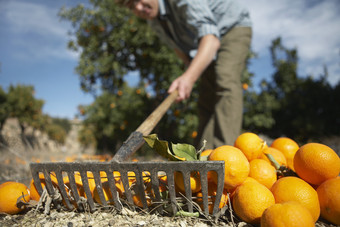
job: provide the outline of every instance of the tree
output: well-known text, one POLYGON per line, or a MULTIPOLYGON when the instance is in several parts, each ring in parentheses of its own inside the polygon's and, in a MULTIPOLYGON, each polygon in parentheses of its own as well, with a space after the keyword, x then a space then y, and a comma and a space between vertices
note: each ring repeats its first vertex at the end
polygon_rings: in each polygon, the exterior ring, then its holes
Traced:
POLYGON ((114 93, 122 87, 128 72, 135 71, 139 71, 141 83, 147 81, 157 96, 164 96, 171 81, 182 72, 183 66, 174 53, 161 43, 152 30, 147 26, 146 22, 136 17, 125 8, 119 7, 114 1, 106 0, 90 0, 91 5, 90 8, 85 8, 82 4, 70 9, 63 8, 60 12, 60 18, 67 20, 72 21, 74 29, 73 35, 76 41, 70 40, 68 47, 74 51, 82 50, 76 71, 80 76, 81 86, 84 91, 94 92, 99 82, 101 88, 114 93))
POLYGON ((88 131, 90 128, 96 140, 97 148, 102 151, 106 152, 116 150, 129 135, 133 131, 137 128, 140 122, 136 121, 144 116, 148 108, 148 95, 144 90, 131 88, 124 84, 122 90, 118 90, 117 94, 111 94, 105 91, 99 96, 96 99, 91 105, 79 107, 79 111, 84 119, 83 123, 85 127, 81 134, 82 139, 85 135, 91 136, 88 131))
POLYGON ((0 85, 0 133, 3 127, 4 123, 8 117, 9 115, 9 107, 7 101, 7 95, 6 93, 0 85))
POLYGON ((33 86, 18 85, 16 86, 10 85, 7 95, 7 101, 8 103, 10 116, 18 118, 22 131, 23 132, 28 125, 33 125, 37 124, 42 114, 42 108, 45 101, 34 98, 34 90, 33 86))
POLYGON ((259 131, 270 135, 276 137, 285 135, 303 143, 311 139, 316 140, 326 136, 335 135, 339 135, 339 128, 340 124, 338 116, 340 115, 340 108, 335 103, 339 103, 339 89, 340 83, 333 88, 326 80, 328 74, 326 67, 324 74, 318 79, 313 79, 312 76, 299 77, 297 72, 298 64, 298 53, 295 48, 289 49, 282 45, 281 38, 274 39, 270 48, 275 71, 270 81, 264 80, 261 83, 261 93, 252 92, 247 94, 247 101, 245 105, 245 113, 248 117, 245 120, 245 126, 249 129, 259 131))

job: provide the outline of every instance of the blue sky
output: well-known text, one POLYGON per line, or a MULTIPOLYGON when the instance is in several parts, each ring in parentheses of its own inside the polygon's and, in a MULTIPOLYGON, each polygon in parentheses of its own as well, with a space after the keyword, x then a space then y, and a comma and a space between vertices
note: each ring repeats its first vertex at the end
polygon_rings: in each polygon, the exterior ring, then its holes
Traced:
MULTIPOLYGON (((6 90, 10 84, 14 85, 18 84, 31 85, 35 86, 35 97, 46 101, 42 111, 51 116, 73 118, 77 112, 77 105, 91 103, 93 99, 90 94, 86 94, 81 91, 78 75, 74 74, 78 59, 78 54, 67 50, 67 43, 70 38, 66 33, 72 28, 69 22, 60 20, 57 14, 63 5, 69 7, 85 1, 77 0, 0 0, 0 85, 6 90)), ((285 46, 290 48, 297 47, 299 52, 299 76, 313 75, 316 79, 323 71, 323 65, 327 65, 329 72, 328 80, 333 86, 340 81, 340 5, 337 0, 287 0, 283 1, 275 0, 238 0, 246 5, 250 11, 253 22, 253 32, 252 49, 258 54, 258 58, 251 61, 250 70, 255 73, 254 84, 257 85, 264 78, 269 79, 273 71, 269 53, 269 45, 274 38, 281 36, 285 46)))

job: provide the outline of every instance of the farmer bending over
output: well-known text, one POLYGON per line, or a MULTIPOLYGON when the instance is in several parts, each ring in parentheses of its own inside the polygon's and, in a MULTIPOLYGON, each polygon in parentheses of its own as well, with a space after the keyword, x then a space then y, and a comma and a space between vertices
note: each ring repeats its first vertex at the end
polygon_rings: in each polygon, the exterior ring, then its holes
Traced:
POLYGON ((120 4, 126 6, 138 17, 148 20, 149 24, 163 41, 173 48, 177 54, 187 66, 186 71, 176 79, 172 83, 168 90, 169 93, 177 89, 179 93, 177 101, 181 101, 189 98, 194 84, 200 78, 200 89, 198 105, 199 111, 199 126, 196 146, 207 140, 206 148, 212 149, 222 145, 232 145, 240 132, 242 123, 243 107, 243 102, 241 82, 241 75, 245 67, 245 63, 249 49, 252 34, 250 17, 248 11, 240 5, 237 0, 115 0, 120 4))

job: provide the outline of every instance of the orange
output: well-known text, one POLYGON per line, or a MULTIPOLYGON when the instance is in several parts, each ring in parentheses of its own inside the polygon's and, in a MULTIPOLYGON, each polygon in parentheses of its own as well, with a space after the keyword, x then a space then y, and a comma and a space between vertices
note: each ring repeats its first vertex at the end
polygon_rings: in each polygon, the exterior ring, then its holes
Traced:
POLYGON ((279 150, 275 148, 270 147, 266 147, 268 148, 263 149, 262 154, 260 156, 261 159, 265 160, 271 164, 275 167, 271 161, 270 161, 266 155, 267 154, 271 154, 276 161, 280 166, 287 166, 287 162, 285 157, 283 153, 279 150))
POLYGON ((340 226, 340 177, 336 177, 325 181, 317 188, 317 191, 319 199, 321 211, 321 216, 332 223, 336 225, 340 226))
MULTIPOLYGON (((224 188, 228 190, 233 190, 239 185, 243 183, 248 176, 249 172, 249 163, 246 157, 241 150, 235 147, 228 145, 224 145, 219 147, 218 147, 212 151, 208 158, 209 160, 216 161, 220 160, 225 162, 225 169, 224 188)), ((212 172, 212 179, 215 184, 217 184, 217 176, 215 172, 212 172)))
POLYGON ((280 203, 290 201, 294 201, 298 202, 309 210, 312 216, 315 223, 319 217, 320 213, 320 207, 317 192, 313 187, 303 180, 297 177, 283 177, 276 181, 272 186, 271 190, 275 198, 276 203, 280 203))
MULTIPOLYGON (((217 189, 217 185, 213 183, 212 183, 208 185, 208 197, 209 195, 208 201, 208 205, 209 213, 211 214, 213 213, 213 209, 216 198, 217 189)), ((224 190, 223 191, 219 205, 219 207, 220 209, 227 205, 228 199, 228 191, 224 190)), ((204 209, 203 204, 203 195, 201 191, 196 194, 197 200, 197 202, 201 208, 202 209, 204 209)))
POLYGON ((238 136, 234 143, 235 147, 240 149, 245 155, 247 157, 248 161, 250 161, 259 157, 260 156, 262 151, 266 144, 264 140, 262 140, 259 136, 255 134, 250 132, 246 132, 238 136))
POLYGON ((260 183, 267 187, 269 189, 270 189, 277 179, 277 175, 276 170, 273 166, 266 161, 262 159, 255 159, 250 162, 250 168, 249 177, 251 177, 258 181, 260 183))
MULTIPOLYGON (((148 207, 152 205, 152 199, 150 198, 154 198, 154 193, 150 190, 145 190, 146 202, 148 207)), ((134 194, 132 197, 133 201, 135 205, 141 208, 143 208, 143 206, 140 196, 138 194, 134 194)))
POLYGON ((313 218, 309 211, 299 203, 294 201, 289 201, 287 202, 274 204, 265 210, 261 218, 261 227, 282 227, 286 226, 293 227, 314 227, 315 225, 313 218))
MULTIPOLYGON (((33 179, 32 179, 29 186, 30 194, 30 199, 33 200, 38 201, 40 200, 40 196, 34 183, 33 179)), ((41 182, 42 188, 44 188, 46 184, 44 183, 46 182, 41 182)))
MULTIPOLYGON (((144 171, 142 172, 143 178, 143 183, 145 187, 144 194, 145 192, 146 202, 148 207, 152 205, 152 198, 155 198, 155 195, 149 183, 151 182, 150 174, 148 171, 144 171)), ((131 178, 131 182, 129 177, 129 181, 130 187, 133 193, 132 198, 135 205, 141 208, 143 208, 143 204, 140 196, 138 193, 140 192, 135 190, 136 184, 134 184, 136 180, 135 174, 136 173, 132 172, 134 174, 130 174, 131 178)), ((164 177, 163 180, 166 180, 164 177)), ((162 190, 161 188, 160 186, 160 190, 162 190)))
POLYGON ((340 172, 340 159, 338 155, 329 147, 325 145, 317 143, 309 143, 302 146, 296 153, 294 157, 294 168, 299 177, 308 182, 315 185, 319 185, 328 179, 334 178, 338 176, 340 172))
MULTIPOLYGON (((77 189, 77 192, 79 196, 86 197, 85 192, 83 187, 83 183, 81 177, 79 173, 75 173, 74 176, 77 189)), ((70 190, 72 195, 73 195, 73 192, 71 190, 70 181, 68 175, 63 178, 63 180, 65 189, 68 194, 69 194, 70 190)))
POLYGON ((200 156, 202 157, 205 156, 209 156, 210 154, 213 150, 214 149, 206 149, 208 150, 204 150, 201 154, 200 156))
MULTIPOLYGON (((241 184, 244 184, 248 182, 252 182, 259 183, 258 181, 251 177, 247 177, 246 180, 241 184)), ((232 201, 234 195, 237 188, 236 188, 232 190, 228 190, 228 191, 230 194, 229 193, 229 197, 232 201)))
POLYGON ((260 224, 260 220, 263 213, 267 208, 276 203, 273 195, 269 189, 263 185, 259 183, 255 182, 246 182, 237 187, 232 203, 235 213, 244 221, 251 224, 260 224))
MULTIPOLYGON (((29 188, 30 194, 30 199, 33 200, 38 201, 40 200, 40 196, 34 183, 33 178, 30 182, 29 188)), ((45 177, 43 173, 39 173, 39 177, 42 188, 44 189, 45 185, 46 187, 45 177)), ((53 183, 53 186, 57 187, 58 185, 57 179, 53 173, 51 174, 50 174, 52 185, 53 183)))
MULTIPOLYGON (((107 181, 106 181, 102 183, 102 187, 104 196, 108 204, 114 204, 113 201, 113 197, 109 186, 109 182, 107 181)), ((99 194, 97 188, 95 188, 93 192, 93 196, 94 200, 98 203, 103 204, 100 199, 99 194)), ((123 193, 123 186, 121 182, 117 182, 115 183, 118 194, 119 195, 121 196, 123 193)))
MULTIPOLYGON (((131 171, 129 171, 128 174, 127 172, 128 178, 130 185, 133 183, 137 180, 135 172, 131 171)), ((150 182, 151 180, 150 173, 147 171, 143 171, 142 174, 144 183, 145 182, 150 182)), ((117 173, 119 173, 118 171, 117 173)))
POLYGON ((275 148, 281 151, 285 157, 287 161, 287 166, 294 171, 294 165, 293 161, 295 153, 296 153, 299 148, 299 145, 293 140, 289 138, 285 137, 281 137, 276 139, 275 139, 272 143, 270 147, 275 148))
POLYGON ((251 177, 247 177, 245 181, 244 180, 243 184, 248 182, 252 182, 259 183, 258 181, 251 177))
POLYGON ((29 202, 30 200, 30 194, 28 188, 24 184, 16 182, 6 182, 0 185, 0 212, 3 212, 9 214, 16 214, 24 210, 25 207, 17 207, 17 202, 20 197, 21 197, 21 201, 25 202, 29 202))
POLYGON ((160 175, 158 176, 159 182, 159 189, 161 193, 166 191, 168 190, 168 186, 167 177, 166 175, 160 175))
MULTIPOLYGON (((198 172, 194 171, 195 172, 191 172, 190 177, 190 184, 192 193, 195 193, 200 191, 201 189, 201 185, 200 176, 198 172)), ((175 183, 178 189, 183 193, 185 193, 185 189, 183 177, 182 173, 176 171, 174 176, 175 178, 175 183)))

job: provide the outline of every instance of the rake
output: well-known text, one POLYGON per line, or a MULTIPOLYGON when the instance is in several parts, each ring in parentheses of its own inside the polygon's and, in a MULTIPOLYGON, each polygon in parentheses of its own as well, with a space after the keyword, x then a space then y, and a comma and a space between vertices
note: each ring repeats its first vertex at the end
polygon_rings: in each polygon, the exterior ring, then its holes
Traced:
POLYGON ((128 138, 123 144, 112 159, 107 162, 58 162, 30 163, 30 167, 35 186, 41 196, 45 187, 55 206, 59 209, 63 204, 69 209, 77 208, 80 212, 88 208, 93 213, 98 207, 98 202, 94 200, 93 195, 94 190, 95 190, 102 206, 106 207, 113 204, 119 210, 123 209, 122 197, 122 193, 127 205, 134 210, 134 198, 138 198, 141 202, 140 207, 145 210, 156 210, 161 213, 166 209, 175 214, 179 209, 183 209, 188 212, 194 212, 195 208, 190 183, 190 174, 194 172, 199 174, 201 183, 202 192, 203 210, 204 214, 209 214, 208 206, 210 202, 208 194, 208 184, 207 175, 209 171, 214 171, 217 175, 217 190, 212 214, 215 215, 219 212, 219 205, 223 190, 224 182, 224 161, 156 161, 139 162, 125 161, 143 145, 144 141, 143 137, 149 134, 160 120, 175 100, 178 94, 177 91, 169 95, 128 138), (182 173, 185 192, 181 196, 176 189, 174 175, 176 171, 182 173), (160 176, 167 176, 167 190, 166 197, 160 189, 160 176), (183 201, 179 203, 179 197, 184 198, 184 202, 185 206, 181 206, 183 201), (131 173, 133 173, 133 185, 131 182, 131 173), (57 194, 61 194, 62 199, 58 198, 57 194), (148 185, 145 184, 147 178, 148 185), (79 184, 83 186, 79 189, 79 184), (148 194, 147 191, 152 192, 148 194))

